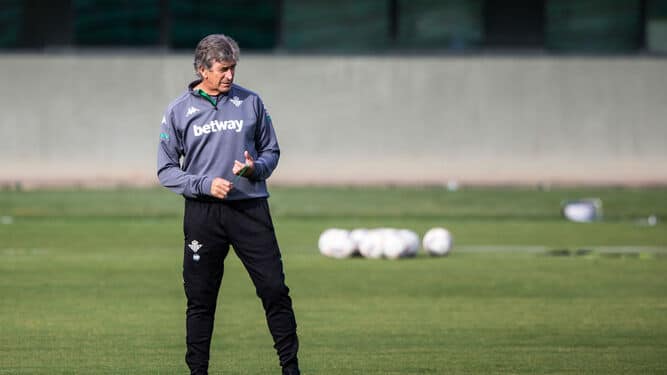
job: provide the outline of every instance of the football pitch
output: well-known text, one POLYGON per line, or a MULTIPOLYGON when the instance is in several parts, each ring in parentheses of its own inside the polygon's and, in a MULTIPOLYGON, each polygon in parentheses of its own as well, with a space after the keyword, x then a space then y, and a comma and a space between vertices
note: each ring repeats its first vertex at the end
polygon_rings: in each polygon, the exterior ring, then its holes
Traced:
MULTIPOLYGON (((466 188, 455 191, 434 187, 353 188, 273 187, 270 203, 299 327, 303 374, 667 374, 667 222, 649 225, 650 214, 667 221, 667 189, 584 188, 580 189, 466 188), (394 261, 357 258, 338 260, 324 257, 318 253, 317 240, 323 229, 391 227, 412 229, 422 236, 431 226, 446 226, 454 236, 454 248, 448 257, 429 257, 422 252, 415 258, 394 261), (561 200, 596 197, 603 201, 604 219, 594 223, 570 223, 560 216, 561 200)), ((165 189, 124 189, 106 190, 0 191, 0 374, 185 374, 185 298, 182 285, 182 198, 165 189)), ((227 257, 212 346, 210 374, 276 374, 280 372, 259 299, 234 252, 227 257)))

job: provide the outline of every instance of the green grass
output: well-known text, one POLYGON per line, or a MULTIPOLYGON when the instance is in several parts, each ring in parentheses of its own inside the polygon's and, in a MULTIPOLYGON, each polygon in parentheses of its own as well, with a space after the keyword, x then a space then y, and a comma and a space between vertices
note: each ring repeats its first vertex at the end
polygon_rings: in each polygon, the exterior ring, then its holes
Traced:
MULTIPOLYGON (((663 221, 652 227, 638 221, 652 214, 667 219, 667 189, 464 189, 453 193, 439 188, 275 188, 270 200, 298 320, 302 349, 300 355, 304 374, 653 374, 667 373, 667 227, 663 221), (332 226, 346 228, 386 226, 410 228, 422 235, 431 226, 446 226, 455 236, 455 248, 448 258, 433 258, 424 255, 400 261, 354 259, 336 260, 320 257, 316 245, 321 231, 332 226), (569 223, 559 215, 561 200, 595 196, 604 202, 604 221, 587 224, 569 223), (556 257, 522 250, 534 247, 548 249, 623 249, 631 252, 612 257, 596 251, 592 255, 556 257), (501 246, 511 251, 474 252, 473 248, 501 246)), ((125 189, 109 191, 70 190, 66 191, 0 192, 0 374, 187 374, 184 362, 184 294, 182 288, 182 198, 162 189, 125 189)), ((274 374, 280 373, 260 304, 238 258, 229 253, 213 341, 211 374, 274 374)))

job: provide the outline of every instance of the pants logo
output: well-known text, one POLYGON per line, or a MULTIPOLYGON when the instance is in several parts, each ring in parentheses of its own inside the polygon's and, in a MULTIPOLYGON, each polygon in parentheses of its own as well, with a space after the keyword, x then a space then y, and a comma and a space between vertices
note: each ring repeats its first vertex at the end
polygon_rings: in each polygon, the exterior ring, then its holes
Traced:
POLYGON ((194 240, 187 246, 194 252, 193 256, 193 260, 196 262, 199 261, 200 257, 200 256, 201 255, 197 254, 198 250, 204 245, 202 245, 196 240, 194 240))

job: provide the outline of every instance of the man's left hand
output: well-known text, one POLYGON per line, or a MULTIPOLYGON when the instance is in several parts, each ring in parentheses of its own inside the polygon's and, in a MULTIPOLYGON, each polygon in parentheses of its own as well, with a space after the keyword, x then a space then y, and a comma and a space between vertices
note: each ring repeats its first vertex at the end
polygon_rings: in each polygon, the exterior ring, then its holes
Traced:
POLYGON ((241 161, 235 160, 233 168, 233 174, 238 175, 244 167, 248 167, 242 175, 242 176, 247 177, 251 176, 254 171, 254 160, 247 150, 244 153, 245 160, 245 164, 240 162, 241 161))

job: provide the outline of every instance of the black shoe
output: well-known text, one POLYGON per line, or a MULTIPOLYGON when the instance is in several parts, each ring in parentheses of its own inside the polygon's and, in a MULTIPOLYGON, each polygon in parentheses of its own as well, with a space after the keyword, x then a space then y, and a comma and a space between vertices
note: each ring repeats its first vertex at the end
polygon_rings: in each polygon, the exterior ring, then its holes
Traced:
POLYGON ((298 367, 298 365, 291 365, 293 366, 288 366, 283 368, 282 371, 282 375, 300 375, 300 371, 298 367))

